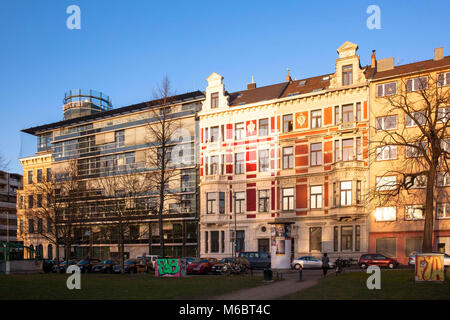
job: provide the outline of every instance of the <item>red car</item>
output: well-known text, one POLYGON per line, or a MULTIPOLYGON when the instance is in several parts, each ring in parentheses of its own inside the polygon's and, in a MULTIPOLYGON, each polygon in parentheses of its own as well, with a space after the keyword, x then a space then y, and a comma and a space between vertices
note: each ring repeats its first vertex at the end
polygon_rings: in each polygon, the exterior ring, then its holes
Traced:
POLYGON ((211 271, 212 266, 218 263, 218 260, 215 258, 201 258, 194 260, 192 263, 187 266, 186 272, 189 274, 209 274, 207 273, 211 271))
POLYGON ((361 268, 365 269, 367 267, 371 265, 374 265, 382 267, 387 267, 390 269, 397 267, 399 263, 394 259, 384 256, 386 255, 378 254, 363 254, 360 258, 358 264, 361 268))

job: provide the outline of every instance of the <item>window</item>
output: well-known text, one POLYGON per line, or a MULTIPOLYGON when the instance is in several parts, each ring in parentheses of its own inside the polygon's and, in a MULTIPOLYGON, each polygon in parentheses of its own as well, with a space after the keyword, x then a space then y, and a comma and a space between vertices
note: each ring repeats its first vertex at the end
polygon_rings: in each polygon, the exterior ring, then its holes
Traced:
POLYGON ((340 160, 340 142, 339 140, 335 140, 335 162, 341 161, 340 160))
POLYGON ((310 189, 310 205, 311 209, 315 209, 322 208, 322 186, 311 186, 310 189))
POLYGON ((405 207, 405 220, 413 220, 424 219, 424 210, 423 206, 417 205, 410 205, 405 207))
POLYGON ((409 257, 413 252, 421 252, 422 250, 422 245, 423 239, 419 237, 417 238, 406 238, 405 244, 405 257, 409 257))
POLYGON ((294 158, 293 153, 293 147, 287 147, 283 148, 283 169, 292 169, 293 167, 294 158))
POLYGON ((269 150, 259 150, 259 171, 261 172, 265 172, 269 171, 269 150))
POLYGON ((362 198, 361 181, 359 180, 357 180, 356 185, 356 204, 361 204, 362 202, 362 198))
POLYGON ((355 121, 354 120, 353 111, 353 104, 349 104, 347 105, 343 105, 342 108, 342 123, 351 122, 355 121))
POLYGON ((361 229, 359 225, 358 225, 356 226, 355 227, 355 251, 360 251, 360 240, 361 238, 360 233, 361 233, 360 231, 361 229))
POLYGON ((428 85, 428 79, 425 75, 424 77, 420 77, 412 79, 408 79, 406 84, 407 92, 412 92, 414 91, 427 89, 428 85))
POLYGON ((310 246, 309 250, 310 252, 315 251, 321 252, 322 250, 322 228, 320 227, 310 227, 310 246))
POLYGON ((361 108, 361 103, 357 102, 359 103, 356 103, 356 121, 359 121, 357 122, 361 121, 362 117, 361 108))
POLYGON ((209 174, 212 175, 218 174, 219 158, 219 156, 217 155, 210 157, 210 167, 209 174))
POLYGON ((211 107, 212 109, 217 108, 218 108, 219 104, 219 97, 218 92, 214 92, 216 93, 211 93, 211 107))
POLYGON ((269 134, 268 119, 266 118, 264 119, 260 119, 259 122, 259 136, 267 136, 269 134))
POLYGON ((222 245, 221 248, 222 248, 221 252, 224 253, 225 251, 225 231, 221 231, 221 241, 222 245))
POLYGON ((441 86, 450 85, 450 72, 446 73, 442 73, 438 75, 438 86, 441 86))
POLYGON ((207 231, 205 231, 205 253, 208 253, 209 244, 208 241, 209 232, 207 231))
POLYGON ((28 219, 28 233, 34 233, 34 220, 32 219, 28 219))
POLYGON ((219 231, 211 231, 211 253, 218 253, 219 251, 219 231))
POLYGON ((23 228, 24 224, 23 223, 23 219, 20 219, 19 224, 19 233, 22 234, 23 234, 23 228))
POLYGON ((289 132, 293 131, 293 115, 291 114, 287 114, 289 115, 283 115, 283 132, 289 132))
POLYGON ((388 130, 397 129, 397 115, 392 115, 390 116, 380 117, 376 118, 376 130, 388 130))
POLYGON ((450 174, 449 172, 445 173, 443 172, 439 172, 437 175, 437 186, 450 186, 450 174))
POLYGON ((235 140, 240 140, 244 138, 244 124, 242 121, 241 123, 237 123, 235 126, 235 140))
POLYGON ((441 122, 446 122, 450 120, 450 108, 438 108, 438 111, 437 120, 441 122))
POLYGON ((244 213, 245 209, 245 192, 235 192, 235 213, 244 213))
POLYGON ((352 204, 352 182, 350 181, 344 181, 340 182, 340 192, 341 206, 347 206, 352 204))
POLYGON ((311 128, 318 128, 322 126, 322 110, 313 110, 315 111, 311 111, 311 128))
POLYGON ((43 179, 42 169, 37 169, 37 182, 40 183, 44 180, 43 179))
POLYGON ((340 119, 339 114, 340 108, 339 106, 335 106, 334 110, 335 112, 334 117, 335 115, 335 124, 339 124, 340 123, 340 119))
POLYGON ((47 231, 48 233, 52 232, 52 220, 49 218, 47 218, 47 231))
POLYGON ((258 193, 258 208, 259 212, 268 212, 269 210, 269 190, 259 190, 258 193))
POLYGON ((379 161, 386 160, 390 160, 397 159, 397 146, 384 146, 382 147, 378 147, 376 150, 376 160, 379 161))
POLYGON ((240 252, 241 251, 245 251, 245 231, 241 230, 237 230, 236 235, 236 253, 240 252))
POLYGON ((270 239, 258 239, 258 252, 265 252, 270 253, 270 239))
POLYGON ((335 207, 337 206, 339 202, 338 197, 338 189, 337 191, 338 186, 336 182, 334 182, 333 185, 333 206, 335 207))
POLYGON ((42 208, 42 201, 43 197, 42 194, 37 194, 36 205, 37 208, 42 208))
POLYGON ((342 160, 345 161, 350 161, 354 160, 354 155, 353 140, 352 138, 350 139, 346 139, 342 140, 342 160))
POLYGON ((396 207, 377 207, 375 211, 375 221, 395 221, 396 219, 396 207))
POLYGON ((51 168, 47 168, 46 171, 46 181, 48 181, 48 182, 52 180, 52 173, 51 168))
POLYGON ((353 249, 353 226, 342 226, 341 229, 341 251, 352 251, 353 249))
POLYGON ((205 142, 209 142, 209 129, 207 128, 205 128, 205 142))
POLYGON ((418 176, 406 176, 405 179, 405 186, 407 189, 412 188, 425 188, 427 184, 427 176, 425 175, 422 175, 418 176))
POLYGON ((378 97, 382 97, 387 96, 394 95, 396 94, 397 84, 396 82, 392 82, 388 83, 377 85, 377 92, 376 96, 378 97))
POLYGON ((413 118, 406 114, 405 119, 405 126, 408 127, 412 127, 417 126, 417 124, 421 125, 425 125, 427 121, 426 111, 419 111, 417 112, 412 113, 413 118))
POLYGON ((206 194, 207 198, 207 214, 214 214, 215 204, 216 198, 216 194, 214 193, 208 193, 206 194))
POLYGON ((213 127, 211 127, 210 136, 210 142, 215 142, 219 141, 219 127, 217 126, 213 127))
POLYGON ((322 143, 315 143, 310 145, 310 153, 311 163, 310 161, 311 166, 315 166, 322 165, 322 143))
POLYGON ((356 155, 357 160, 362 160, 362 145, 361 141, 362 141, 361 137, 357 137, 356 140, 356 153, 357 157, 356 155))
POLYGON ((29 209, 33 208, 33 202, 34 198, 33 200, 33 195, 28 195, 28 207, 29 209))
POLYGON ((337 252, 338 250, 338 238, 339 240, 338 229, 339 229, 338 226, 335 226, 334 228, 333 245, 333 251, 337 252))
POLYGON ((33 171, 28 171, 28 184, 32 184, 33 182, 33 171))
POLYGON ((382 191, 395 190, 396 188, 396 176, 384 176, 382 177, 377 177, 376 180, 376 190, 378 191, 382 191))
POLYGON ((450 203, 438 203, 437 206, 437 218, 441 219, 444 218, 450 218, 450 203))
POLYGON ((282 209, 283 211, 294 210, 294 188, 286 188, 282 189, 282 209))
POLYGON ((225 193, 223 192, 219 192, 219 214, 224 214, 225 212, 225 193))
POLYGON ((342 84, 343 86, 350 85, 353 83, 352 69, 352 65, 347 65, 342 67, 342 84))
MULTIPOLYGON (((380 253, 388 257, 396 257, 396 238, 377 238, 376 240, 375 247, 376 252, 380 253)), ((385 257, 381 255, 377 255, 373 258, 378 259, 385 259, 385 257)))
POLYGON ((418 157, 422 156, 423 153, 422 150, 426 151, 428 149, 428 145, 426 141, 422 141, 420 142, 414 143, 410 143, 411 145, 415 145, 413 146, 406 146, 406 158, 411 158, 418 157))
POLYGON ((243 174, 245 171, 245 153, 243 152, 241 153, 236 153, 235 156, 235 174, 243 174))
POLYGON ((38 233, 42 233, 43 231, 43 220, 40 218, 38 218, 37 221, 37 231, 38 233))

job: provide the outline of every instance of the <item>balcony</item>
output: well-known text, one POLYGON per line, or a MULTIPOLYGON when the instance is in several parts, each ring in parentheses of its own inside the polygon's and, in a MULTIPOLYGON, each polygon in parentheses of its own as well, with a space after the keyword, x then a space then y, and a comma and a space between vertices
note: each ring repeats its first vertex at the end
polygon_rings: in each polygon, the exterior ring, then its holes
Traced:
POLYGON ((347 122, 339 124, 339 128, 338 126, 339 131, 348 132, 349 132, 353 131, 357 129, 357 122, 353 121, 354 122, 347 122))

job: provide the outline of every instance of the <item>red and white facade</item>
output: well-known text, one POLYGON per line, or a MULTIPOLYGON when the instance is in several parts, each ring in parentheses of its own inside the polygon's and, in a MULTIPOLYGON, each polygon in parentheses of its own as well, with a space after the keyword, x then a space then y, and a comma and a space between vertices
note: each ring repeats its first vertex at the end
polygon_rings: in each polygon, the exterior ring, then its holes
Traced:
POLYGON ((368 83, 359 62, 356 45, 347 42, 338 49, 335 73, 323 76, 293 81, 289 77, 285 83, 259 88, 249 85, 249 90, 228 94, 225 90, 222 77, 214 72, 207 79, 206 98, 199 116, 201 137, 200 152, 200 256, 224 257, 233 255, 234 246, 233 235, 237 230, 237 251, 270 251, 270 223, 291 223, 292 255, 328 253, 332 257, 358 257, 368 249, 368 230, 365 197, 368 191, 368 83))

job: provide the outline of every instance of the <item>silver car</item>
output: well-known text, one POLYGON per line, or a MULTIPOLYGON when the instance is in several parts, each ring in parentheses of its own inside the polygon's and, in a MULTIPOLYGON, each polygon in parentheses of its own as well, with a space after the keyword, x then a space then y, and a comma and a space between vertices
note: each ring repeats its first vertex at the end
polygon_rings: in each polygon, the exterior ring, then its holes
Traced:
MULTIPOLYGON (((317 258, 313 256, 303 256, 301 257, 296 258, 292 261, 291 266, 292 268, 298 270, 299 270, 301 266, 302 269, 322 268, 322 260, 317 258)), ((330 262, 329 263, 329 268, 334 268, 334 263, 330 262)))
MULTIPOLYGON (((409 257, 408 261, 408 265, 415 265, 416 258, 416 254, 421 254, 417 252, 413 252, 409 257)), ((444 266, 450 266, 450 255, 444 253, 444 266)), ((433 252, 435 253, 442 254, 439 252, 433 252)))

